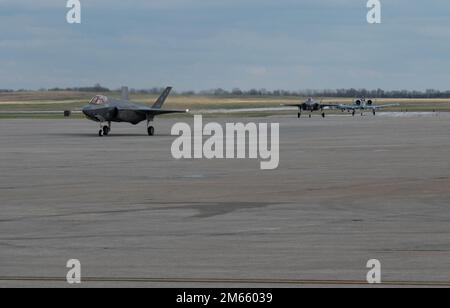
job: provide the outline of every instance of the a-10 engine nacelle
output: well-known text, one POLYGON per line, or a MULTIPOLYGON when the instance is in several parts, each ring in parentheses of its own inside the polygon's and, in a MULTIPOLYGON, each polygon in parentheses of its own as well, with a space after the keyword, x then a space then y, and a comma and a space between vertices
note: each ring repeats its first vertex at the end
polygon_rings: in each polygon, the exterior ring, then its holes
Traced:
POLYGON ((373 101, 371 100, 367 100, 366 102, 366 99, 359 99, 355 101, 355 105, 360 106, 364 105, 371 106, 373 105, 373 101))

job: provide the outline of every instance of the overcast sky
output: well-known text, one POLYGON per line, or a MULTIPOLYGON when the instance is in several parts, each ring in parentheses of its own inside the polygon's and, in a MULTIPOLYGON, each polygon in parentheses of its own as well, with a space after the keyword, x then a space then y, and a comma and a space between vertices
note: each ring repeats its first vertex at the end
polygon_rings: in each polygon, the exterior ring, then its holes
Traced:
POLYGON ((82 25, 69 25, 66 21, 66 0, 0 0, 0 88, 28 88, 82 86, 97 83, 110 87, 125 85, 137 88, 172 85, 178 90, 197 90, 221 87, 228 89, 236 87, 298 90, 303 89, 347 88, 424 89, 429 88, 450 89, 450 0, 382 0, 382 25, 369 25, 366 20, 366 0, 108 0, 82 0, 82 25))

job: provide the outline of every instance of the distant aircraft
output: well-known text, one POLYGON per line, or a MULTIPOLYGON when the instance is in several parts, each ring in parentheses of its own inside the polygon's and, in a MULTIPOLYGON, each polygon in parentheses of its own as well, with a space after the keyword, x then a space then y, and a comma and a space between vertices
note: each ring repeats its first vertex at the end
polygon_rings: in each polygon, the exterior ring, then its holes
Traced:
POLYGON ((302 112, 303 111, 308 111, 310 112, 309 116, 311 119, 312 113, 315 111, 319 111, 319 109, 322 113, 322 117, 325 117, 325 114, 324 109, 328 109, 337 107, 337 105, 333 104, 323 104, 320 100, 320 102, 312 98, 308 98, 305 102, 297 104, 283 104, 283 106, 296 107, 299 109, 298 116, 298 118, 301 118, 302 112))
POLYGON ((111 130, 111 122, 125 122, 137 125, 143 121, 147 121, 147 131, 149 136, 154 136, 154 127, 149 125, 151 121, 153 121, 155 116, 164 114, 179 113, 185 113, 190 111, 188 110, 168 110, 161 109, 170 92, 173 87, 167 87, 152 107, 146 105, 130 101, 128 97, 128 87, 122 87, 122 96, 120 100, 111 98, 101 95, 97 95, 91 100, 87 106, 83 107, 82 111, 87 118, 93 121, 100 123, 100 129, 98 133, 99 136, 107 136, 111 130), (105 122, 109 125, 102 126, 105 122))
POLYGON ((355 100, 353 104, 348 105, 344 104, 337 104, 334 108, 338 109, 344 112, 345 111, 352 111, 352 115, 355 116, 357 110, 360 110, 363 114, 365 110, 371 110, 373 113, 373 115, 376 115, 376 111, 380 109, 399 106, 399 104, 374 105, 374 104, 373 100, 364 98, 360 98, 360 99, 355 100))

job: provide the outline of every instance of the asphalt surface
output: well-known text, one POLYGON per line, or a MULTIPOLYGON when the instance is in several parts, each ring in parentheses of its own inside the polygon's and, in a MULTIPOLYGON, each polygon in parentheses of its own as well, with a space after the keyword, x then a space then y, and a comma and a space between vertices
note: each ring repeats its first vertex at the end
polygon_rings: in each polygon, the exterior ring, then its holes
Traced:
MULTIPOLYGON (((155 137, 146 136, 145 125, 115 124, 111 136, 99 138, 97 124, 84 120, 0 120, 0 287, 23 286, 69 286, 65 283, 67 259, 79 259, 82 264, 83 286, 195 287, 202 286, 246 287, 251 286, 332 286, 363 285, 367 273, 366 264, 369 259, 379 259, 382 264, 382 278, 384 282, 400 285, 450 285, 450 117, 446 115, 401 115, 396 116, 334 117, 296 120, 295 116, 260 118, 212 118, 220 122, 280 122, 280 166, 274 171, 261 171, 258 160, 174 160, 169 149, 176 138, 169 133, 176 119, 157 118, 155 137)), ((192 122, 188 117, 180 120, 192 122)))

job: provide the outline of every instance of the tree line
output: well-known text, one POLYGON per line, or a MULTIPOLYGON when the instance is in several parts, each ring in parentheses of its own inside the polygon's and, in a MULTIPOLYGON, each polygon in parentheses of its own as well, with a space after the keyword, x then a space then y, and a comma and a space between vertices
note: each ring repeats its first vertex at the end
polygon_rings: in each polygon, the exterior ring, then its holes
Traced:
MULTIPOLYGON (((300 90, 296 91, 277 89, 279 90, 253 89, 244 90, 237 88, 227 90, 220 87, 215 89, 196 91, 189 91, 173 92, 174 95, 194 96, 198 95, 223 97, 232 96, 276 97, 314 97, 318 98, 323 97, 337 97, 341 98, 358 97, 383 98, 450 98, 450 90, 444 91, 433 89, 428 89, 424 91, 410 90, 392 90, 374 89, 370 90, 366 89, 356 89, 352 88, 348 89, 300 90)), ((100 93, 117 92, 121 89, 111 89, 97 84, 90 87, 52 88, 48 89, 41 89, 38 91, 47 91, 51 92, 58 91, 66 91, 85 92, 100 93)), ((161 93, 165 89, 161 87, 155 87, 147 89, 138 89, 132 88, 128 91, 133 94, 149 94, 156 95, 161 93)), ((21 90, 0 89, 0 93, 28 92, 31 90, 19 89, 21 90)))

